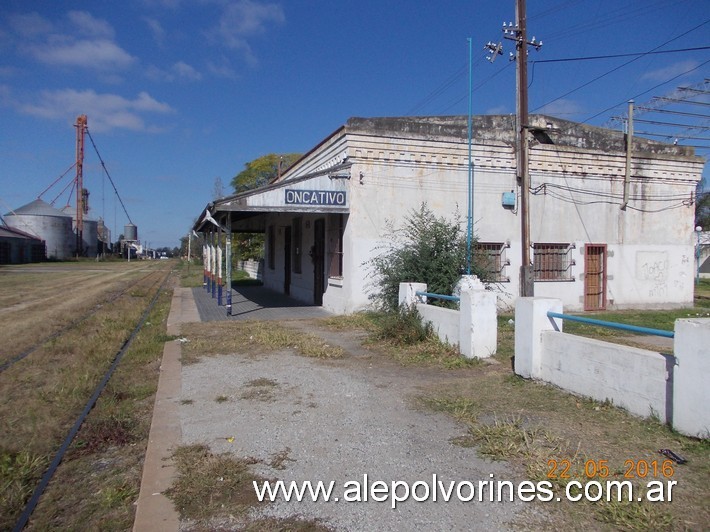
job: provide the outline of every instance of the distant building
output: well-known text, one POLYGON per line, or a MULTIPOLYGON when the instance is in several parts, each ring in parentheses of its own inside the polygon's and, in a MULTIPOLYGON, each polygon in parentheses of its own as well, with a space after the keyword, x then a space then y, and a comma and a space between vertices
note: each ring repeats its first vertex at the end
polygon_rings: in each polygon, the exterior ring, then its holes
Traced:
MULTIPOLYGON (((209 235, 218 229, 209 217, 236 232, 263 232, 267 236, 263 279, 265 286, 341 314, 368 307, 372 279, 366 265, 382 242, 388 221, 396 227, 424 201, 435 214, 452 217, 457 210, 465 224, 468 201, 468 150, 466 117, 448 117, 353 118, 315 146, 281 176, 280 180, 260 189, 229 196, 208 204, 194 229, 209 235)), ((634 138, 630 176, 625 176, 626 158, 623 133, 537 115, 530 117, 530 222, 536 296, 552 296, 562 299, 567 310, 672 307, 692 304, 694 272, 694 196, 705 161, 690 148, 634 138), (626 180, 629 193, 628 204, 621 208, 626 180)), ((473 217, 480 250, 487 255, 501 305, 512 305, 519 292, 519 271, 522 257, 514 116, 483 116, 474 118, 472 152, 474 167, 473 217)))
POLYGON ((34 262, 41 262, 46 260, 46 250, 44 241, 39 238, 14 228, 5 226, 0 226, 0 264, 20 264, 34 262))
POLYGON ((28 234, 35 235, 45 242, 47 259, 64 260, 71 258, 74 254, 76 247, 76 240, 72 225, 72 219, 71 215, 66 214, 40 199, 35 200, 4 215, 3 217, 7 226, 17 229, 28 234))

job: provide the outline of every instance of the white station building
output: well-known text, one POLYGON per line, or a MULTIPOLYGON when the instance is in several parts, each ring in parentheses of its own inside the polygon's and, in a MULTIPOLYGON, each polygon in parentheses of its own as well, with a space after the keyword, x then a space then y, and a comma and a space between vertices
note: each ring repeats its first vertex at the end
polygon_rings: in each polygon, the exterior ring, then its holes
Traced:
MULTIPOLYGON (((377 254, 389 224, 397 227, 424 202, 433 213, 453 219, 457 212, 465 226, 468 207, 468 117, 352 118, 310 150, 275 182, 261 188, 226 197, 207 205, 194 229, 203 232, 215 251, 210 256, 227 259, 216 238, 221 232, 265 232, 264 285, 307 303, 318 304, 335 313, 348 313, 369 307, 368 293, 373 287, 368 261, 377 254)), ((567 311, 679 307, 693 303, 695 191, 705 162, 692 148, 633 138, 628 169, 625 134, 540 115, 530 116, 530 255, 535 274, 534 294, 561 298, 567 311)), ((473 119, 472 159, 474 168, 473 217, 478 250, 486 255, 500 306, 511 306, 519 293, 521 250, 520 189, 517 178, 515 117, 509 116, 480 116, 473 119)))

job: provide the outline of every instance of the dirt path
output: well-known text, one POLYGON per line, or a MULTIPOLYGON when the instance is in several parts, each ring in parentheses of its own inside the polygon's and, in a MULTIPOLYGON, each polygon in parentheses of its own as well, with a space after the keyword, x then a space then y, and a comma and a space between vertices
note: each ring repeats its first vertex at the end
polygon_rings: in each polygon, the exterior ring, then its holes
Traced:
MULTIPOLYGON (((255 355, 237 354, 214 356, 182 368, 182 390, 179 410, 183 444, 207 444, 213 453, 231 453, 237 458, 253 457, 260 461, 254 468, 265 478, 289 481, 334 482, 333 494, 339 502, 286 502, 282 500, 261 507, 250 515, 250 520, 266 517, 288 518, 295 516, 318 521, 336 530, 483 530, 512 528, 524 505, 520 503, 478 502, 478 481, 515 479, 506 464, 489 462, 478 457, 475 449, 452 445, 449 440, 462 434, 464 428, 445 415, 422 411, 415 406, 414 395, 429 386, 446 380, 446 371, 404 368, 363 348, 357 333, 335 333, 314 327, 312 322, 289 322, 287 326, 317 334, 345 349, 346 357, 331 362, 305 358, 287 350, 255 355), (433 474, 446 486, 463 481, 473 482, 476 490, 473 502, 443 501, 439 492, 437 502, 407 500, 393 509, 391 497, 384 502, 345 502, 345 490, 354 487, 353 480, 365 485, 364 474, 369 485, 378 480, 390 486, 393 481, 422 482, 432 485, 433 474)), ((228 528, 237 526, 239 522, 218 522, 228 528)), ((426 489, 422 484, 416 494, 423 498, 426 489)), ((464 486, 462 495, 470 494, 464 486)))

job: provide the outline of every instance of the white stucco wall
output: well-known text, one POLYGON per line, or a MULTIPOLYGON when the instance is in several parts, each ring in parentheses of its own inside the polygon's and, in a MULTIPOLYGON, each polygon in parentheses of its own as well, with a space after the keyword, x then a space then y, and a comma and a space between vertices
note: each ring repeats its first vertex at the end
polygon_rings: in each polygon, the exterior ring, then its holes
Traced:
MULTIPOLYGON (((694 271, 693 210, 691 200, 704 163, 697 157, 634 152, 627 208, 621 210, 626 156, 620 151, 605 151, 580 139, 579 146, 531 143, 530 156, 531 187, 530 220, 532 243, 571 243, 569 280, 535 282, 535 295, 559 297, 569 311, 584 309, 585 244, 607 245, 607 308, 650 307, 673 307, 692 304, 694 271)), ((464 228, 468 207, 468 148, 466 142, 452 133, 426 134, 416 129, 384 132, 343 127, 315 147, 283 176, 283 184, 312 190, 345 191, 349 213, 344 236, 344 270, 342 278, 328 281, 324 295, 323 306, 335 312, 350 312, 370 306, 368 293, 373 287, 368 264, 388 235, 387 224, 400 228, 407 217, 424 202, 436 214, 453 219, 457 212, 464 228), (331 179, 324 175, 302 182, 303 177, 346 161, 350 164, 349 179, 331 179)), ((521 260, 519 197, 514 146, 498 131, 482 131, 473 147, 474 172, 473 229, 480 242, 508 243, 503 255, 505 280, 495 286, 499 307, 511 307, 518 295, 521 260), (517 196, 514 209, 502 206, 502 194, 512 192, 517 196)), ((268 210, 267 223, 283 228, 297 215, 311 221, 325 214, 317 209, 288 207, 283 213, 284 186, 246 199, 249 208, 268 210)), ((312 301, 313 273, 309 257, 304 258, 302 274, 292 274, 291 295, 304 301, 312 301)), ((265 285, 283 290, 283 230, 276 235, 277 264, 274 271, 265 268, 265 285)), ((312 226, 303 232, 306 251, 312 244, 312 226)))

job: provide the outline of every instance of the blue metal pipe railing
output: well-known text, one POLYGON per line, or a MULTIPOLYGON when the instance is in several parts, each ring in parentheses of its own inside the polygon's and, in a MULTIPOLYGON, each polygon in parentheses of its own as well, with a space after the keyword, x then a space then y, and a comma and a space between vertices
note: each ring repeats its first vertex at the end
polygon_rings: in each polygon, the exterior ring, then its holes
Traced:
POLYGON ((548 311, 547 316, 551 318, 556 318, 605 327, 618 329, 633 332, 670 338, 674 338, 674 332, 670 331, 612 322, 576 316, 548 311))
POLYGON ((414 295, 420 296, 424 296, 430 298, 442 299, 445 300, 458 302, 461 299, 457 296, 451 296, 425 292, 420 291, 416 291, 414 295))

